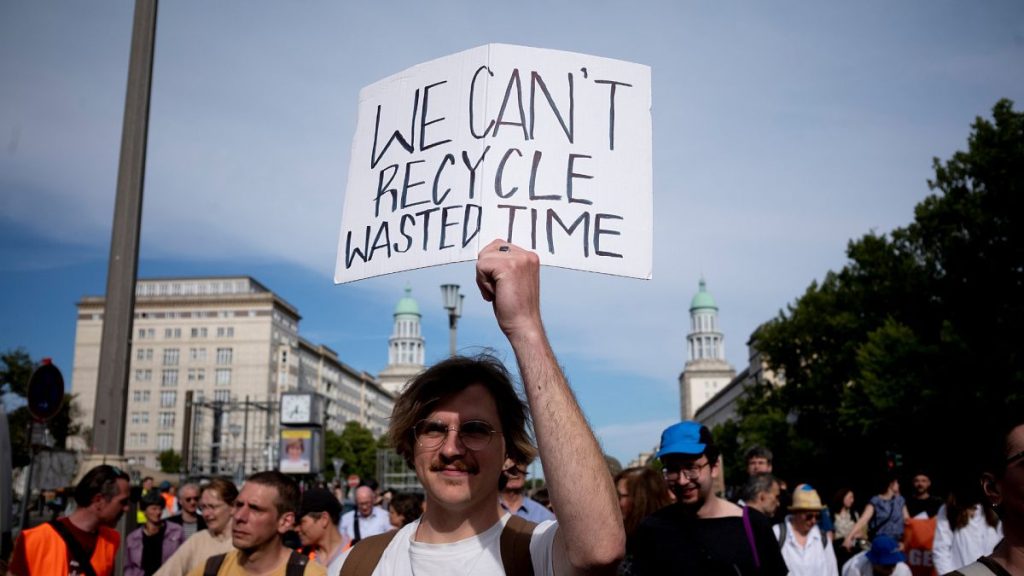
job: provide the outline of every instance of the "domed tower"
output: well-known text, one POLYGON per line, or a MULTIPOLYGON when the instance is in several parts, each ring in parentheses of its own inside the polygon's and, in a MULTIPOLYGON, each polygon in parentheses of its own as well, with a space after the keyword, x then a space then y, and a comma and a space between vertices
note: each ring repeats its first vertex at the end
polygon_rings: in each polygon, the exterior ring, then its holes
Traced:
POLYGON ((411 287, 406 286, 404 295, 397 304, 393 315, 394 325, 392 334, 389 338, 388 351, 388 365, 378 376, 383 387, 390 392, 397 394, 402 390, 410 379, 423 370, 425 362, 425 342, 421 332, 421 316, 417 302, 411 296, 411 287))
POLYGON ((679 378, 681 415, 682 419, 692 419, 697 410, 735 377, 735 371, 725 359, 723 334, 719 331, 718 318, 718 308, 713 298, 706 288, 706 281, 702 278, 699 283, 699 288, 690 305, 691 326, 687 338, 687 359, 684 369, 679 378))

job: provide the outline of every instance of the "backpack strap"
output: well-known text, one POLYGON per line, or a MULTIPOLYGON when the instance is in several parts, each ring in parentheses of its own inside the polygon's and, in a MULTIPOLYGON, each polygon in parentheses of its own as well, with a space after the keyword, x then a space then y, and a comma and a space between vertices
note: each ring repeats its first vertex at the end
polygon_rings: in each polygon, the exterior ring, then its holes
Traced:
POLYGON ((749 508, 744 505, 742 517, 746 538, 754 559, 755 566, 759 571, 761 565, 753 533, 752 526, 749 514, 749 508))
POLYGON ((306 566, 309 562, 309 558, 293 550, 290 555, 286 567, 285 576, 303 576, 306 566))
POLYGON ((385 550, 398 532, 395 530, 363 539, 358 545, 354 545, 349 552, 339 576, 370 576, 378 564, 385 550))
POLYGON ((516 514, 512 514, 503 529, 500 538, 500 554, 505 574, 520 576, 533 576, 534 572, 530 550, 530 544, 533 532, 537 524, 526 520, 516 514))
POLYGON ((208 557, 204 566, 203 576, 216 576, 220 569, 226 557, 226 552, 208 557))
POLYGON ((96 576, 95 570, 91 563, 91 559, 67 527, 57 520, 53 520, 47 523, 64 541, 69 553, 77 562, 82 573, 88 576, 96 576))
POLYGON ((779 546, 780 550, 783 548, 786 540, 788 528, 787 527, 787 523, 784 519, 781 523, 774 525, 779 528, 777 536, 779 541, 779 546))

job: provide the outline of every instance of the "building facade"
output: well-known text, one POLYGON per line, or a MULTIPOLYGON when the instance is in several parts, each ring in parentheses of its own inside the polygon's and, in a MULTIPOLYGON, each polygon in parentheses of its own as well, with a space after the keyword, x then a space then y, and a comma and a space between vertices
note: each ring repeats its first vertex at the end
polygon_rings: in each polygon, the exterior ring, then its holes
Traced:
POLYGON ((729 421, 736 420, 738 415, 737 411, 739 402, 746 394, 751 387, 761 384, 766 384, 777 387, 783 385, 784 381, 781 375, 775 373, 768 369, 763 357, 757 349, 756 343, 752 338, 748 343, 748 366, 731 381, 698 409, 693 418, 710 428, 729 421))
POLYGON ((425 340, 422 335, 421 326, 421 316, 417 302, 411 296, 411 288, 406 286, 404 297, 399 300, 394 312, 393 332, 388 341, 388 365, 380 372, 379 379, 382 386, 394 395, 399 394, 410 380, 425 368, 425 340))
POLYGON ((687 336, 687 360, 683 370, 679 377, 680 403, 681 418, 685 420, 693 419, 697 410, 735 377, 735 371, 725 359, 724 337, 719 328, 718 319, 718 308, 712 296, 707 290, 705 281, 701 278, 698 291, 691 301, 690 312, 690 330, 687 336))
MULTIPOLYGON (((249 276, 227 277, 147 279, 137 281, 125 432, 125 457, 141 466, 158 468, 157 454, 168 449, 181 453, 188 446, 193 470, 200 473, 235 471, 242 473, 275 467, 279 425, 277 413, 281 392, 312 391, 324 397, 326 428, 340 430, 345 421, 355 419, 379 436, 385 428, 394 398, 370 375, 343 364, 332 349, 308 342, 299 336, 300 313, 294 306, 249 276)), ((88 296, 79 301, 71 391, 79 395, 82 426, 92 427, 104 306, 104 297, 88 296)))

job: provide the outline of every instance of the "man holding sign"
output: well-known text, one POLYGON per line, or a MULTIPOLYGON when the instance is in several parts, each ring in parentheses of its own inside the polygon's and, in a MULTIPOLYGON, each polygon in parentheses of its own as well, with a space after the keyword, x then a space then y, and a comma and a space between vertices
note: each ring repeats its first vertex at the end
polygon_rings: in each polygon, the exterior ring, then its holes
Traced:
POLYGON ((426 510, 421 518, 398 531, 370 538, 355 546, 346 558, 341 575, 440 574, 502 574, 506 573, 563 574, 609 571, 624 554, 625 538, 615 492, 601 450, 548 343, 540 313, 539 260, 537 254, 496 239, 479 252, 476 275, 482 297, 493 304, 495 316, 515 353, 528 407, 518 396, 502 363, 491 357, 454 357, 435 365, 414 379, 396 401, 388 436, 426 489, 426 510), (498 510, 498 485, 506 460, 529 460, 539 449, 552 499, 556 504, 556 520, 533 524, 498 510), (538 445, 535 449, 526 429, 530 410, 538 445))

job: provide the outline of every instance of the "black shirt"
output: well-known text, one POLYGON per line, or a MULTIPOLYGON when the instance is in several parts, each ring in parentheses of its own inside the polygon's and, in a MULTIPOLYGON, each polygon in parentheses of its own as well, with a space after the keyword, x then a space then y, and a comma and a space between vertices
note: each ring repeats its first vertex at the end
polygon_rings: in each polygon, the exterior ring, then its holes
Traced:
POLYGON ((141 565, 145 575, 150 576, 156 572, 160 567, 163 561, 162 555, 163 543, 165 532, 165 528, 162 523, 160 529, 156 534, 149 535, 143 530, 142 534, 143 548, 141 565))
POLYGON ((660 510, 642 522, 636 533, 634 564, 636 574, 679 574, 709 576, 785 576, 788 571, 767 518, 756 511, 749 510, 752 534, 760 565, 758 569, 742 517, 731 517, 704 519, 696 518, 680 505, 675 504, 660 510))
POLYGON ((936 516, 939 509, 943 503, 941 499, 930 495, 928 498, 922 499, 911 497, 904 500, 910 516, 914 517, 923 511, 927 512, 928 519, 936 516))

